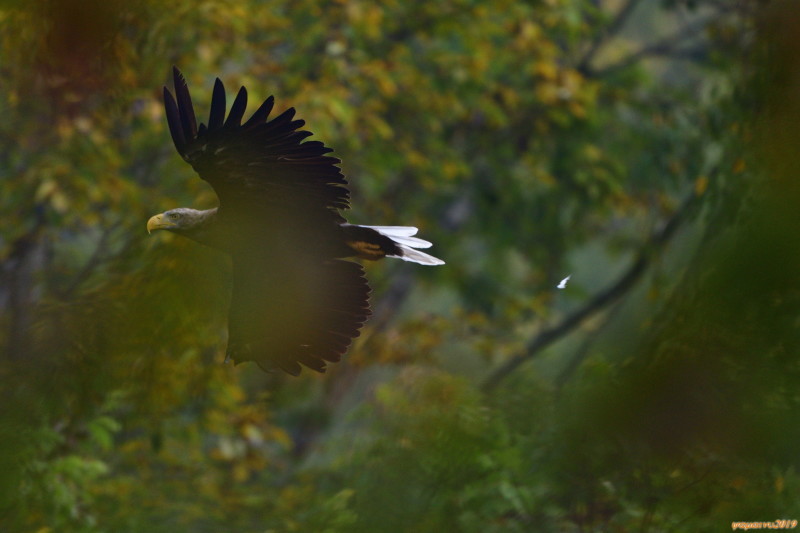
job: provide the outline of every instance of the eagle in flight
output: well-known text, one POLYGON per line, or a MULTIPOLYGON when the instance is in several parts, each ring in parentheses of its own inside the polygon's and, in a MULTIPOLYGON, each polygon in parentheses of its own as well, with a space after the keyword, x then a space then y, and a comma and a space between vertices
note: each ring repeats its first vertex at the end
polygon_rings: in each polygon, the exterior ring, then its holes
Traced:
POLYGON ((215 191, 220 206, 206 210, 176 208, 149 218, 146 230, 167 230, 228 253, 233 263, 233 289, 228 320, 227 356, 236 363, 253 360, 264 370, 280 369, 298 376, 302 365, 323 373, 328 362, 338 362, 369 316, 369 288, 361 265, 347 258, 375 260, 390 256, 425 265, 441 265, 445 262, 418 250, 432 244, 415 236, 418 228, 401 226, 364 226, 347 224, 340 211, 349 208, 349 191, 338 160, 322 142, 304 140, 313 133, 302 129, 305 121, 296 119, 293 107, 268 121, 275 100, 271 95, 243 125, 242 121, 247 105, 247 90, 241 87, 226 118, 226 94, 221 80, 215 79, 208 123, 198 125, 186 81, 178 69, 173 67, 175 96, 164 86, 164 102, 168 126, 177 151, 215 191))

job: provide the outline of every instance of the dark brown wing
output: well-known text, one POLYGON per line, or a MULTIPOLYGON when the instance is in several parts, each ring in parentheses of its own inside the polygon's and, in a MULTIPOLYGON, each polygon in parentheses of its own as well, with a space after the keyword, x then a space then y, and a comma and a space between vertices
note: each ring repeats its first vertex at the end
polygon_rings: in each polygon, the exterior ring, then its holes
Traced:
POLYGON ((368 301, 369 290, 361 265, 349 261, 331 260, 320 263, 308 262, 291 265, 285 262, 275 261, 255 267, 253 263, 234 262, 234 286, 229 322, 228 354, 236 363, 252 360, 265 370, 281 369, 293 375, 299 374, 302 364, 316 371, 325 372, 327 362, 338 362, 360 330, 370 313, 368 301))
POLYGON ((271 95, 245 123, 241 124, 247 104, 247 90, 240 88, 226 120, 226 98, 223 83, 217 78, 214 86, 208 125, 197 123, 188 88, 182 73, 173 68, 175 98, 165 86, 164 99, 169 129, 178 152, 216 191, 222 210, 240 209, 255 210, 310 210, 313 218, 344 222, 337 210, 349 208, 349 192, 346 186, 347 182, 338 166, 339 159, 325 155, 333 151, 318 141, 303 141, 313 133, 300 129, 305 123, 301 120, 294 120, 295 110, 291 108, 267 122, 275 102, 271 95))

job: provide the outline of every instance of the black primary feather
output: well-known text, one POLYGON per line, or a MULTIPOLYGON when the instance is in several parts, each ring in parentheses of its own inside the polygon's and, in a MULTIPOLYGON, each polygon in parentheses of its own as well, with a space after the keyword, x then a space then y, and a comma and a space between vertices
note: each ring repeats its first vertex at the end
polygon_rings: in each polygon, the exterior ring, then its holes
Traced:
POLYGON ((215 131, 221 128, 224 122, 226 107, 226 95, 224 86, 219 78, 216 78, 213 90, 209 116, 208 131, 215 131))
POLYGON ((177 100, 177 105, 180 115, 182 128, 186 139, 194 138, 197 134, 197 127, 195 115, 192 103, 186 83, 184 78, 177 68, 173 67, 174 86, 177 100))
POLYGON ((165 111, 171 136, 178 152, 183 156, 186 146, 186 139, 184 135, 179 111, 172 95, 165 86, 164 93, 165 111))
POLYGON ((241 87, 235 99, 228 117, 224 125, 225 128, 229 129, 238 128, 241 124, 241 120, 246 110, 247 104, 247 92, 245 87, 241 87))
POLYGON ((274 105, 274 97, 270 95, 262 104, 259 108, 243 126, 246 129, 259 124, 264 123, 272 110, 274 105))

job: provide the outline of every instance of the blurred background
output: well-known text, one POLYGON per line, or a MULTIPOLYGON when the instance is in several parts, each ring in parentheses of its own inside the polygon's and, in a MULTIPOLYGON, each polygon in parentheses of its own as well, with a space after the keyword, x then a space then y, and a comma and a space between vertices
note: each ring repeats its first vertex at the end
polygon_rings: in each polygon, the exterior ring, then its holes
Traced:
POLYGON ((800 184, 800 11, 793 1, 675 0, 326 1, 296 0, 3 0, 0 11, 0 530, 12 532, 351 532, 710 531, 730 528, 731 522, 800 519, 800 358, 800 184), (214 78, 220 76, 231 94, 242 84, 249 88, 251 109, 273 94, 279 111, 294 106, 314 135, 336 151, 354 194, 350 223, 418 226, 447 266, 429 269, 393 260, 367 265, 375 314, 344 360, 324 374, 264 374, 253 364, 223 365, 230 277, 224 256, 191 242, 144 231, 148 216, 178 206, 213 207, 215 195, 177 155, 168 134, 160 96, 173 64, 185 72, 199 116, 206 116, 214 78))

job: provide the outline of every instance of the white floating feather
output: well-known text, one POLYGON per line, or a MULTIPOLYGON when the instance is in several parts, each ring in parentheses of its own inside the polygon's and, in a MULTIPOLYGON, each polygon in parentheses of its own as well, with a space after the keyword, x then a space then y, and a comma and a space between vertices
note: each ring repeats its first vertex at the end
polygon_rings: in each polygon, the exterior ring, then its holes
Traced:
POLYGON ((567 277, 560 281, 560 283, 555 287, 558 289, 565 289, 567 284, 571 277, 571 275, 568 275, 567 277))

